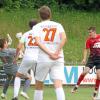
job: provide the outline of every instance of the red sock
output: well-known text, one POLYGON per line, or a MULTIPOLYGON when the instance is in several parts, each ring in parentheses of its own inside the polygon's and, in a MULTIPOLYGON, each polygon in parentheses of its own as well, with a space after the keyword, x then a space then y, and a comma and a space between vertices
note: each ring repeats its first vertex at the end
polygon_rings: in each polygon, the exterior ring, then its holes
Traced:
POLYGON ((82 80, 84 79, 85 75, 81 74, 78 80, 77 85, 79 86, 82 80))
POLYGON ((100 80, 98 79, 96 79, 95 86, 95 91, 97 91, 99 87, 100 83, 100 80))

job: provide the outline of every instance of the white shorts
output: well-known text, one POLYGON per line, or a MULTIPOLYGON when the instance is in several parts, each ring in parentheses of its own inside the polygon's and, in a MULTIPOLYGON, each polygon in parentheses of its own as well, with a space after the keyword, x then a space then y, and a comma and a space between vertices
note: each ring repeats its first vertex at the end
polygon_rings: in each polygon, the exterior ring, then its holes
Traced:
POLYGON ((58 79, 59 80, 64 80, 64 63, 60 62, 42 62, 40 63, 41 62, 37 63, 35 75, 35 79, 39 81, 43 81, 46 79, 48 72, 49 74, 51 79, 54 80, 58 79))
POLYGON ((20 66, 18 70, 18 72, 26 76, 27 77, 29 77, 28 71, 31 69, 33 70, 33 74, 34 73, 36 65, 37 65, 36 61, 29 59, 31 60, 25 59, 23 59, 20 66))

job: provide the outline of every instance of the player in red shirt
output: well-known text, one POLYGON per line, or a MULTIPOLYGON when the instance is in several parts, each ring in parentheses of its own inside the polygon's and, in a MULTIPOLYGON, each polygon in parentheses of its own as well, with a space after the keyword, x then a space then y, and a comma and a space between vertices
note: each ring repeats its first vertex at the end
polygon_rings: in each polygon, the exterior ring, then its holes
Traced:
POLYGON ((81 74, 78 80, 76 85, 75 86, 72 90, 72 93, 74 93, 78 88, 80 84, 84 78, 87 73, 89 73, 89 70, 93 68, 95 65, 96 69, 96 74, 97 78, 95 82, 95 90, 93 94, 93 99, 96 97, 97 93, 100 83, 100 34, 96 34, 96 30, 95 27, 91 27, 88 29, 89 33, 89 37, 87 38, 85 48, 83 54, 83 58, 82 63, 85 64, 86 63, 86 67, 85 68, 83 72, 81 74), (88 50, 89 52, 90 53, 88 58, 87 63, 86 62, 86 61, 88 50))

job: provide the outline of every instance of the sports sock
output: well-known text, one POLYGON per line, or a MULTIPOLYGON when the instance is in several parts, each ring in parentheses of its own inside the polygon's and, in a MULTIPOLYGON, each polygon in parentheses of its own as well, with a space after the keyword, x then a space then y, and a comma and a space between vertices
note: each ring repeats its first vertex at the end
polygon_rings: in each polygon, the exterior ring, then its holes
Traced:
POLYGON ((95 87, 95 91, 97 91, 99 89, 100 81, 99 79, 96 79, 95 87))
POLYGON ((65 96, 64 91, 62 87, 58 88, 55 89, 55 90, 57 98, 57 100, 65 100, 65 96))
POLYGON ((7 77, 7 78, 4 84, 3 88, 3 92, 5 95, 9 86, 9 84, 12 78, 12 75, 11 77, 7 77))
POLYGON ((35 90, 34 95, 34 100, 43 100, 43 90, 35 90))
POLYGON ((31 80, 27 79, 26 81, 25 79, 25 83, 23 88, 23 92, 25 92, 25 94, 30 86, 31 80))
POLYGON ((84 79, 85 75, 81 74, 78 80, 77 85, 79 86, 82 80, 84 79))
POLYGON ((18 97, 19 89, 20 89, 21 79, 19 77, 15 77, 14 86, 14 97, 18 97))

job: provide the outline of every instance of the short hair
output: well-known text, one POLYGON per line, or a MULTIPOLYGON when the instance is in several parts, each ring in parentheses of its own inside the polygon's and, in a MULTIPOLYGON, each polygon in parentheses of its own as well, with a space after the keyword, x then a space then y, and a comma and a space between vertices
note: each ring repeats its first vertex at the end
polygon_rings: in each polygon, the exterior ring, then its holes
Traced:
POLYGON ((51 9, 47 6, 44 6, 40 7, 39 11, 38 9, 41 19, 44 20, 50 19, 51 15, 51 9))
POLYGON ((88 30, 91 31, 89 30, 93 31, 96 31, 96 27, 92 26, 93 27, 89 27, 88 30))
POLYGON ((29 22, 29 26, 32 30, 32 27, 38 23, 38 21, 36 20, 30 20, 29 22))
POLYGON ((0 40, 0 48, 4 48, 4 45, 7 40, 8 39, 2 38, 0 40))

